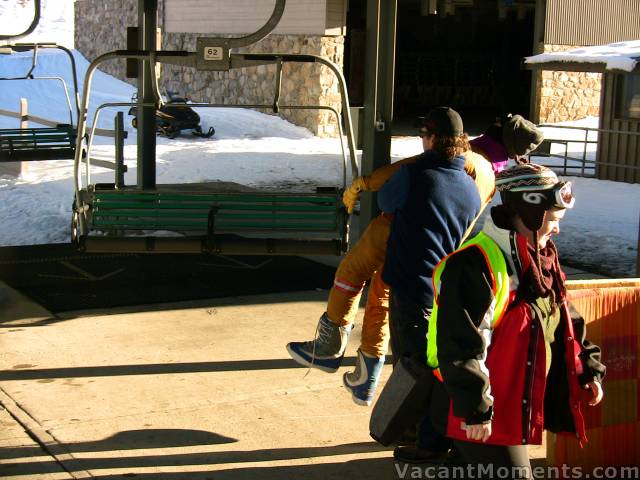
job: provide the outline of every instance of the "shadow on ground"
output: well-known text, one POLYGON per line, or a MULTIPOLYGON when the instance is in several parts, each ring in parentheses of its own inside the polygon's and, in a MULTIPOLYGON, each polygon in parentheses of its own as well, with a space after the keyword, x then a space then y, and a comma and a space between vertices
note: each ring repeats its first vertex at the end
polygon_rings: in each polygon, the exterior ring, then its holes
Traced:
MULTIPOLYGON (((18 381, 75 378, 104 377, 117 376, 148 375, 175 374, 210 372, 226 372, 230 371, 243 372, 262 370, 288 369, 297 368, 308 368, 291 359, 276 359, 197 362, 145 364, 98 366, 40 369, 30 368, 34 365, 27 364, 14 366, 12 370, 0 370, 0 381, 18 381)), ((345 356, 340 364, 344 367, 355 367, 356 356, 349 357, 345 356)), ((390 356, 387 361, 391 361, 390 356)))
MULTIPOLYGON (((100 470, 152 468, 161 468, 166 471, 172 467, 195 467, 199 466, 296 460, 343 455, 368 454, 385 450, 374 442, 345 444, 332 446, 270 449, 247 451, 220 451, 177 454, 127 455, 123 450, 134 450, 215 445, 233 443, 238 440, 214 433, 204 431, 173 429, 146 429, 121 432, 104 440, 64 445, 65 450, 73 455, 82 453, 82 458, 70 458, 63 461, 66 471, 89 471, 97 478, 123 478, 127 477, 146 478, 202 479, 207 478, 253 478, 260 479, 279 478, 390 478, 389 475, 380 475, 383 468, 392 475, 394 463, 388 458, 351 461, 340 463, 325 463, 313 465, 279 467, 275 466, 236 468, 226 470, 153 473, 123 473, 99 475, 100 470), (101 455, 95 458, 87 457, 87 453, 101 453, 119 451, 118 456, 106 457, 101 455)), ((0 449, 3 475, 40 475, 52 471, 57 464, 52 460, 25 462, 23 459, 39 455, 41 451, 38 447, 0 449)))
POLYGON ((0 279, 53 313, 101 308, 109 308, 183 301, 321 289, 327 289, 333 283, 334 268, 304 258, 292 256, 250 256, 234 257, 218 255, 170 254, 81 254, 69 245, 56 244, 19 247, 0 247, 0 279))

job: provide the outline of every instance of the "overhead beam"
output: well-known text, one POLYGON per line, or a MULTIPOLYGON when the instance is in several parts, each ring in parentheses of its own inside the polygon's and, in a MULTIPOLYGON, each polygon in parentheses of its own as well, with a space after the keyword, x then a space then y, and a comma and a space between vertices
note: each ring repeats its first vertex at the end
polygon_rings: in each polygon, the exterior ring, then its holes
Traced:
POLYGON ((549 62, 537 63, 523 63, 523 68, 527 70, 537 71, 537 70, 560 71, 582 72, 601 73, 613 73, 628 74, 636 72, 640 72, 640 66, 636 66, 631 72, 620 69, 607 69, 605 64, 601 62, 579 62, 569 61, 565 62, 561 61, 547 61, 549 62))

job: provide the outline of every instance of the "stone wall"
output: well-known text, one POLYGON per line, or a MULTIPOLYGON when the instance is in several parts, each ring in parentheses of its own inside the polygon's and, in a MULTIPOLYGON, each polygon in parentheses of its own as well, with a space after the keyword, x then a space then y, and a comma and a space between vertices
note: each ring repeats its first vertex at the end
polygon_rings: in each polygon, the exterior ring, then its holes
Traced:
MULTIPOLYGON (((264 65, 219 72, 211 72, 199 71, 189 68, 164 65, 162 75, 163 83, 168 90, 178 92, 194 101, 229 104, 272 104, 274 98, 276 81, 276 65, 264 65)), ((328 68, 315 64, 305 63, 301 64, 285 63, 282 70, 282 81, 279 105, 306 105, 321 104, 340 109, 340 97, 337 79, 328 68)), ((252 53, 276 52, 319 55, 342 66, 344 45, 343 37, 300 36, 294 35, 270 35, 261 41, 241 50, 252 53)), ((320 136, 333 136, 338 133, 334 114, 327 111, 309 110, 282 110, 280 115, 297 125, 303 126, 320 136)), ((197 34, 169 34, 164 37, 164 48, 168 50, 183 49, 194 51, 197 34)))
MULTIPOLYGON (((602 77, 601 73, 577 72, 549 71, 542 71, 540 103, 540 111, 539 115, 541 123, 552 123, 580 119, 589 116, 598 116, 600 107, 600 96, 602 85, 602 77)), ((545 45, 544 53, 563 51, 578 48, 574 46, 561 46, 545 45)))
MULTIPOLYGON (((198 71, 192 68, 163 65, 160 84, 168 90, 173 91, 196 102, 231 104, 269 104, 273 103, 276 72, 275 64, 237 69, 222 72, 198 71)), ((76 1, 76 48, 90 60, 105 52, 126 47, 126 27, 137 25, 137 0, 114 0, 110 2, 91 0, 76 1)), ((317 64, 284 64, 279 105, 327 105, 340 110, 340 97, 337 79, 329 69, 317 64)), ((344 36, 270 35, 261 41, 241 50, 253 53, 275 52, 319 55, 342 67, 344 52, 344 36)), ((305 127, 318 136, 335 136, 338 132, 335 116, 327 110, 281 110, 280 115, 295 124, 305 127)), ((162 35, 162 48, 166 50, 184 50, 195 51, 197 34, 171 34, 162 35)), ((103 71, 134 84, 135 80, 125 79, 125 60, 118 60, 104 64, 103 71)), ((162 1, 160 0, 158 25, 162 29, 162 1)))
MULTIPOLYGON (((107 52, 120 49, 126 49, 126 27, 137 25, 137 0, 112 0, 108 1, 86 0, 75 1, 75 31, 74 35, 75 47, 80 52, 90 61, 107 52)), ((133 84, 135 84, 135 80, 125 78, 125 60, 118 59, 103 63, 100 70, 133 84)))

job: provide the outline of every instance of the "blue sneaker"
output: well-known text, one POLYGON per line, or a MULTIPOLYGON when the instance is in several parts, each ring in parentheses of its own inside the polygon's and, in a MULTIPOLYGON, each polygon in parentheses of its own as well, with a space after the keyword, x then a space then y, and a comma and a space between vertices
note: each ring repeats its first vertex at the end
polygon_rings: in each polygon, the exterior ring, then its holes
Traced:
POLYGON ((363 406, 369 406, 372 402, 382 370, 385 361, 385 357, 374 357, 364 353, 358 348, 357 361, 355 371, 345 373, 343 377, 343 383, 352 393, 353 401, 357 404, 363 406))
POLYGON ((321 317, 316 330, 317 338, 311 341, 303 342, 292 342, 287 345, 288 352, 293 359, 300 364, 310 367, 316 368, 329 373, 334 373, 340 367, 344 354, 349 336, 353 328, 353 324, 342 327, 334 324, 329 318, 325 312, 321 317))

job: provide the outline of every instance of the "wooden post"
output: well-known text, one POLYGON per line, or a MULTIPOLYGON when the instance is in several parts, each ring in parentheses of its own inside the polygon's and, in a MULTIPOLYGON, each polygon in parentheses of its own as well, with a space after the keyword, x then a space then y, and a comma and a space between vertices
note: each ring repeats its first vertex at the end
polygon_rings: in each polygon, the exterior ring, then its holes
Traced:
POLYGON ((26 98, 21 98, 20 101, 20 129, 24 129, 28 128, 28 103, 26 98))
POLYGON ((124 127, 123 112, 119 111, 116 115, 114 124, 115 136, 115 184, 116 188, 121 188, 125 186, 124 175, 128 168, 124 164, 124 155, 123 151, 124 147, 124 141, 126 134, 124 127))
POLYGON ((640 214, 639 216, 639 224, 638 233, 637 252, 636 273, 637 276, 640 277, 640 214))

